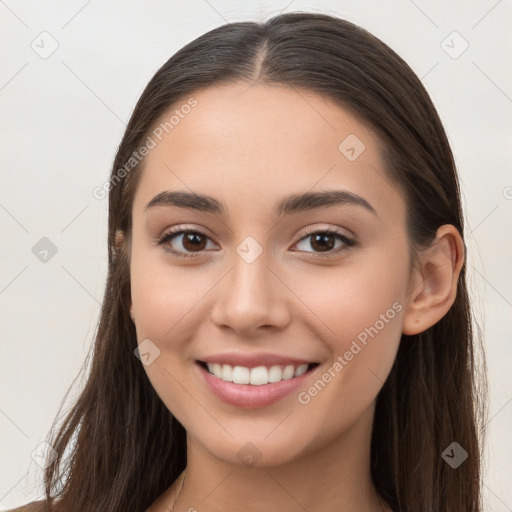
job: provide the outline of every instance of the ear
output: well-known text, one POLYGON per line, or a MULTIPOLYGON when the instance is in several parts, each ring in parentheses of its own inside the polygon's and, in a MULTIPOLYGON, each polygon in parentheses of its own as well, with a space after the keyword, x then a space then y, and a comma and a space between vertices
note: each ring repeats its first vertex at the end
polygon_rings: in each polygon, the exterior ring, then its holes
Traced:
POLYGON ((402 334, 411 335, 421 333, 439 321, 449 310, 456 298, 458 278, 464 262, 465 257, 464 244, 458 231, 453 225, 442 225, 436 233, 436 239, 433 245, 420 254, 420 269, 413 270, 412 284, 406 311, 403 318, 402 334))
MULTIPOLYGON (((125 233, 121 230, 116 230, 114 244, 115 253, 117 254, 122 251, 126 250, 125 244, 126 242, 125 233)), ((133 313, 133 305, 131 302, 130 307, 130 315, 133 321, 135 320, 135 317, 133 313)))

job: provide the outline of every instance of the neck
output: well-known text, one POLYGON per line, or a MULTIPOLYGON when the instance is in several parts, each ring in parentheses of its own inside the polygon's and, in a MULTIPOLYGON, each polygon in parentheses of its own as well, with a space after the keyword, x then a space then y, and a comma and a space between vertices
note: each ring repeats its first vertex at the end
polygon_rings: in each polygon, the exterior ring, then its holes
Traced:
POLYGON ((187 435, 187 467, 176 482, 159 501, 162 505, 159 509, 151 507, 150 512, 195 512, 222 512, 243 509, 248 512, 267 512, 298 511, 318 512, 328 510, 337 510, 345 512, 376 512, 391 511, 383 501, 379 499, 371 481, 370 470, 370 445, 374 406, 360 416, 354 424, 329 443, 321 445, 310 445, 306 451, 289 462, 278 465, 233 465, 214 457, 195 439, 187 435))

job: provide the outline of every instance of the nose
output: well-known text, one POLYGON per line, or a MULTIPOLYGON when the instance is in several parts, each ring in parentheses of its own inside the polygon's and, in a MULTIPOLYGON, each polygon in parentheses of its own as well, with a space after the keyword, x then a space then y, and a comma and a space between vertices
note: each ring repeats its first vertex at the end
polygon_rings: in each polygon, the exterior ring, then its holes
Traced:
POLYGON ((283 329, 290 321, 290 313, 289 300, 293 295, 287 287, 279 273, 269 266, 269 262, 265 252, 251 262, 245 260, 235 252, 232 260, 233 264, 225 278, 221 280, 217 288, 214 305, 211 314, 213 323, 219 327, 225 329, 229 327, 244 337, 254 337, 263 328, 283 329))

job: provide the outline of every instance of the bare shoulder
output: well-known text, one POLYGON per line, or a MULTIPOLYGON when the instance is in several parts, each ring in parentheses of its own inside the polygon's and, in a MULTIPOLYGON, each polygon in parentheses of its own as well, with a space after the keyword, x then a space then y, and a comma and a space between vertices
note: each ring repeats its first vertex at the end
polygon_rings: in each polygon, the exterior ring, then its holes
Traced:
POLYGON ((45 512, 45 508, 44 506, 46 502, 47 501, 43 500, 42 501, 32 502, 22 506, 15 509, 8 510, 7 512, 45 512))

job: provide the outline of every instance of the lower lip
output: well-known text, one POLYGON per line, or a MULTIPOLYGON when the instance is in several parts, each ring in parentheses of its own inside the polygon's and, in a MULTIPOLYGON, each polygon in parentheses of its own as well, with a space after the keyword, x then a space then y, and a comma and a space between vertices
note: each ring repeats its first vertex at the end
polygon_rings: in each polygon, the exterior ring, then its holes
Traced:
POLYGON ((315 366, 300 376, 289 379, 263 385, 237 384, 220 379, 211 374, 197 362, 195 364, 210 390, 219 398, 227 403, 241 408, 252 409, 266 406, 277 402, 299 388, 320 366, 315 366))

